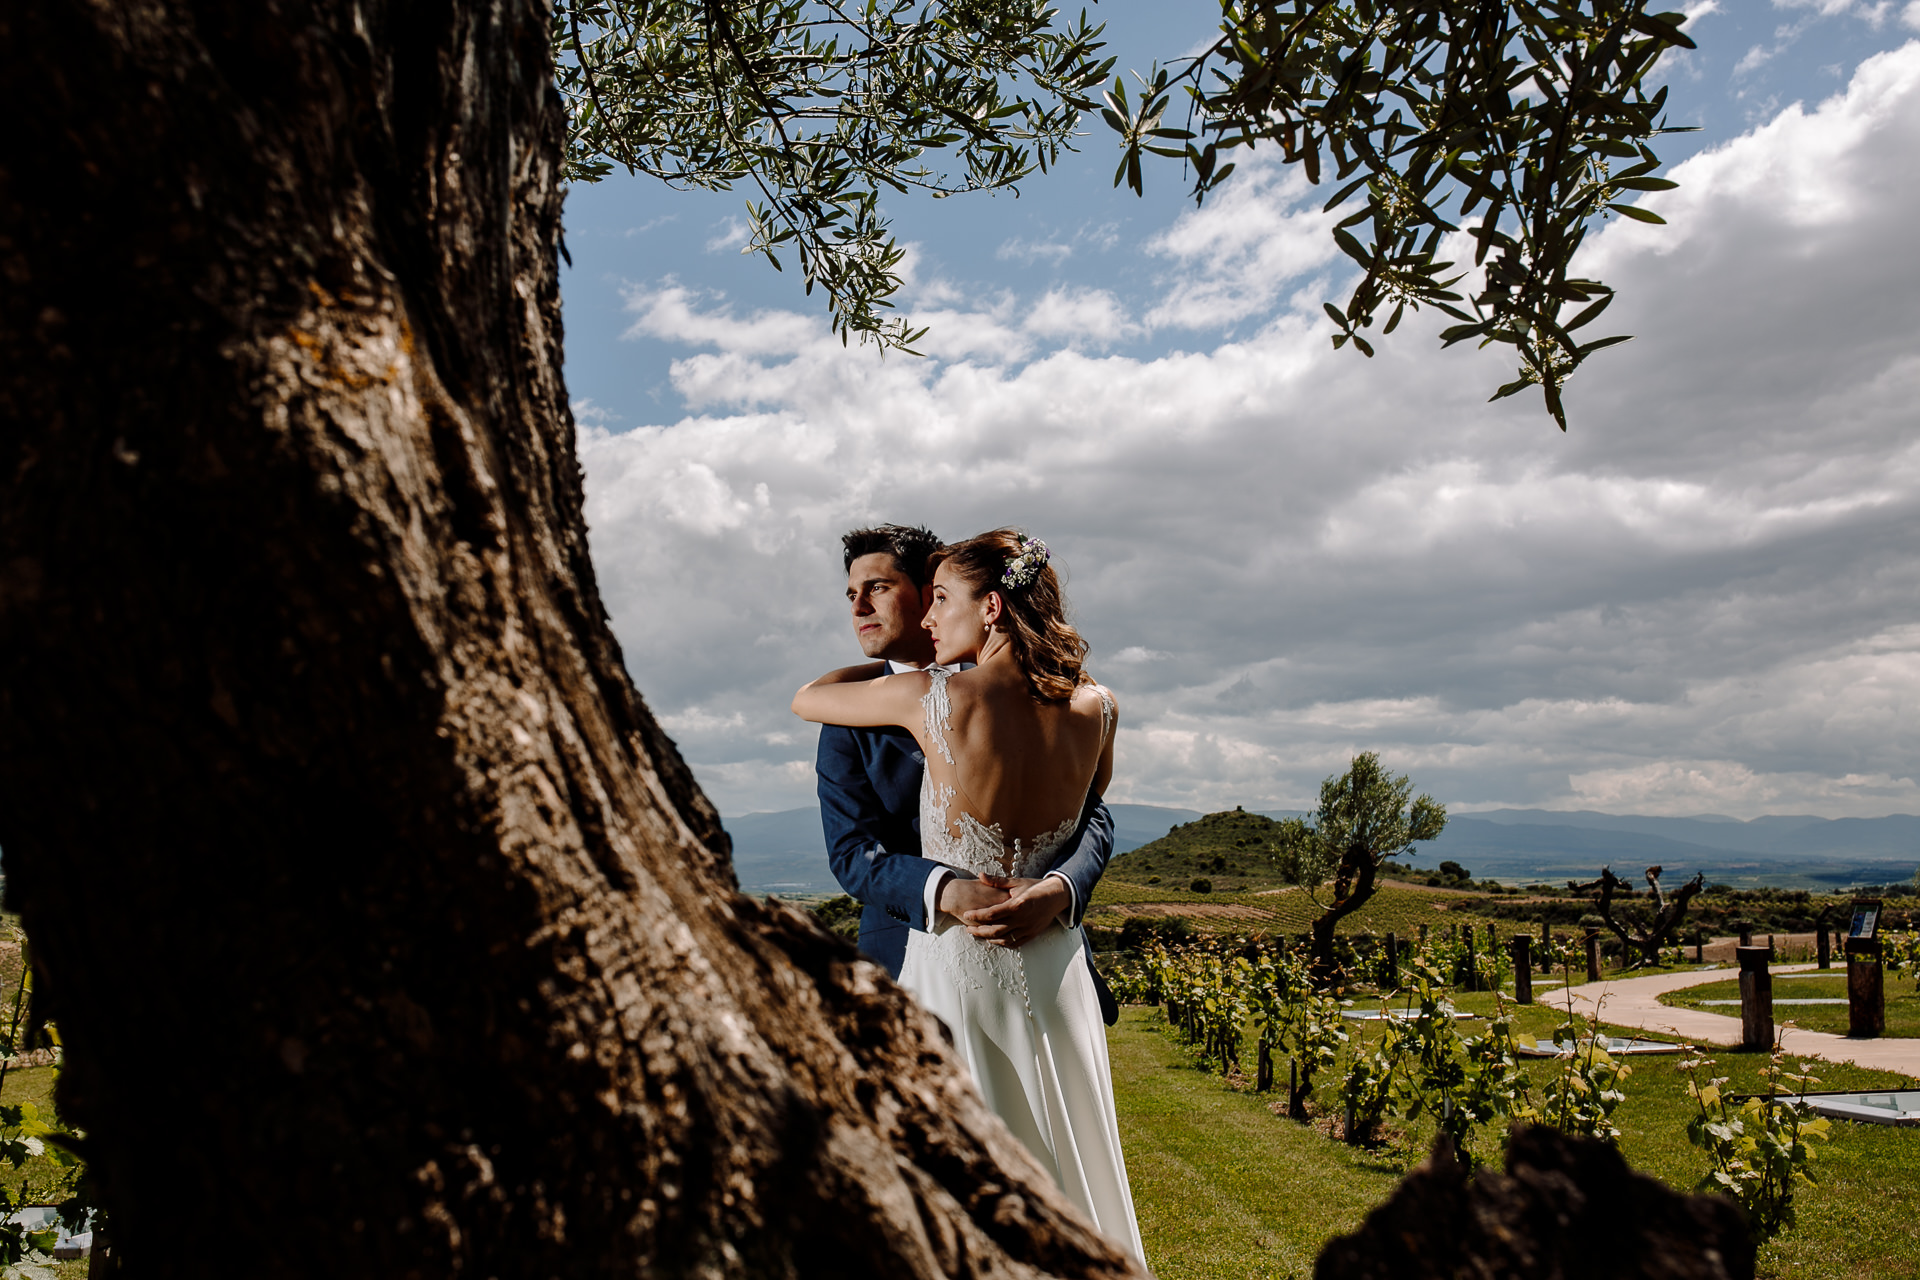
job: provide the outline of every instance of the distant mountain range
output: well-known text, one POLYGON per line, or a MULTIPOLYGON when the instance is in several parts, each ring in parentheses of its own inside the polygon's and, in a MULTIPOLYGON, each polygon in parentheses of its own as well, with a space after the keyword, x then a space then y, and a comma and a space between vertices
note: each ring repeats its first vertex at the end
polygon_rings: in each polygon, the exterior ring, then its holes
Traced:
MULTIPOLYGON (((1551 883, 1596 877, 1602 864, 1635 880, 1647 865, 1663 865, 1667 885, 1700 869, 1710 882, 1746 887, 1766 885, 1827 890, 1908 880, 1920 862, 1920 817, 1901 815, 1872 819, 1826 819, 1810 816, 1767 816, 1746 821, 1715 815, 1673 818, 1572 811, 1506 809, 1451 816, 1440 839, 1417 846, 1416 865, 1433 866, 1445 858, 1461 863, 1476 877, 1551 883)), ((742 886, 752 892, 838 893, 827 864, 817 808, 807 807, 724 819, 735 846, 734 861, 742 886)), ((1198 811, 1147 805, 1113 804, 1118 852, 1124 853, 1167 834, 1170 828, 1204 816, 1198 811)), ((1297 816, 1297 811, 1266 811, 1270 818, 1297 816)))

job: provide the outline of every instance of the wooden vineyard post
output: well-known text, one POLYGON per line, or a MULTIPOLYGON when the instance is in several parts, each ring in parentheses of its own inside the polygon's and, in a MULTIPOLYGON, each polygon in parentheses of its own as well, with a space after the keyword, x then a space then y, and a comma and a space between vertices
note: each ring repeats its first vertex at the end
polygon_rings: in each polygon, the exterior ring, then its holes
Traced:
POLYGON ((1742 1049, 1765 1052, 1771 1049, 1774 1038, 1770 973, 1767 966, 1768 953, 1766 947, 1742 946, 1736 949, 1740 973, 1739 980, 1741 997, 1742 1049))
POLYGON ((1694 939, 1695 955, 1695 964, 1704 964, 1704 950, 1705 936, 1704 931, 1696 930, 1694 939))
POLYGON ((1766 947, 1768 955, 1768 960, 1770 964, 1777 961, 1777 957, 1775 941, 1775 935, 1768 933, 1766 947))
POLYGON ((1855 1038, 1877 1038, 1885 1032, 1884 979, 1881 945, 1878 935, 1878 922, 1882 903, 1875 899, 1857 899, 1854 904, 1853 919, 1844 943, 1847 962, 1849 1010, 1849 1036, 1855 1038))
POLYGON ((1478 981, 1474 942, 1474 932, 1470 925, 1462 931, 1465 947, 1465 959, 1467 975, 1465 989, 1470 992, 1478 990, 1478 981))
POLYGON ((1542 974, 1550 976, 1552 969, 1552 944, 1551 925, 1549 921, 1543 919, 1541 926, 1541 937, 1540 962, 1542 974))
POLYGON ((1383 987, 1387 992, 1396 991, 1400 988, 1399 975, 1399 953, 1396 932, 1390 931, 1385 934, 1385 962, 1383 974, 1383 987))
POLYGON ((1828 924, 1823 920, 1818 924, 1816 932, 1817 967, 1822 970, 1830 970, 1832 958, 1831 943, 1831 934, 1828 924))
POLYGON ((1749 947, 1753 946, 1751 926, 1743 922, 1739 927, 1738 934, 1739 938, 1738 947, 1749 947))
POLYGON ((1846 950, 1849 1008, 1849 1036, 1855 1038, 1877 1038, 1885 1033, 1884 982, 1879 940, 1861 941, 1848 940, 1846 950))
POLYGON ((1530 954, 1532 939, 1527 933, 1516 933, 1509 941, 1513 963, 1516 1003, 1523 1005, 1533 1004, 1531 960, 1530 954))
POLYGON ((1598 930, 1590 928, 1585 933, 1585 952, 1587 976, 1587 982, 1598 982, 1601 978, 1600 935, 1598 930))
POLYGON ((1273 1063, 1270 1045, 1263 1039, 1259 1042, 1256 1078, 1256 1092, 1264 1093, 1271 1090, 1273 1083, 1273 1063))

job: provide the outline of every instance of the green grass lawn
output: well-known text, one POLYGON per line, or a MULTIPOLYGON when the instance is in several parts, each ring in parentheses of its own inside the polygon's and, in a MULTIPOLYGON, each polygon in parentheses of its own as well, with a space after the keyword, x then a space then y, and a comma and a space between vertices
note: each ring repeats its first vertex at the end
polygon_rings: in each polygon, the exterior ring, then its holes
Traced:
MULTIPOLYGON (((30 1101, 38 1108, 43 1118, 51 1119, 55 1113, 52 1091, 57 1071, 51 1067, 25 1069, 15 1068, 7 1070, 4 1086, 0 1086, 0 1100, 11 1105, 30 1101)), ((11 1191, 16 1191, 24 1180, 30 1180, 34 1188, 45 1189, 59 1174, 59 1169, 50 1157, 30 1158, 20 1169, 0 1165, 0 1181, 11 1191)), ((86 1259, 40 1263, 62 1280, 79 1280, 87 1275, 90 1263, 86 1259)))
MULTIPOLYGON (((1884 983, 1886 1034, 1891 1037, 1920 1037, 1920 993, 1916 993, 1912 980, 1904 976, 1887 975, 1884 983)), ((1846 998, 1847 990, 1844 967, 1816 976, 1773 975, 1772 994, 1775 1001, 1794 998, 1846 998)), ((1790 1020, 1804 1029, 1846 1035, 1849 1028, 1848 1008, 1844 1005, 1776 1005, 1774 1011, 1776 1023, 1790 1020)), ((1706 1008, 1702 1002, 1711 999, 1739 999, 1738 977, 1664 994, 1660 1002, 1674 1007, 1706 1008)), ((1738 1007, 1714 1007, 1706 1011, 1738 1017, 1738 1007)))
POLYGON ((1267 1097, 1227 1089, 1218 1077, 1200 1071, 1173 1038, 1150 1029, 1159 1012, 1129 1007, 1109 1036, 1122 1141, 1149 1264, 1161 1280, 1307 1276, 1324 1241, 1351 1228, 1392 1190, 1401 1173, 1396 1166, 1270 1113, 1267 1097))
MULTIPOLYGON (((1312 1260, 1328 1238, 1355 1229, 1368 1210, 1389 1196, 1404 1167, 1424 1153, 1432 1130, 1418 1125, 1396 1145, 1371 1152, 1348 1147, 1269 1111, 1270 1097, 1237 1090, 1197 1067, 1154 1009, 1128 1008, 1109 1035, 1122 1136, 1150 1265, 1163 1280, 1218 1280, 1311 1274, 1312 1260)), ((1761 1273, 1782 1280, 1882 1277, 1920 1279, 1920 1130, 1834 1122, 1833 1140, 1822 1145, 1816 1169, 1822 1185, 1802 1190, 1799 1226, 1761 1251, 1761 1273)), ((1705 1169, 1704 1155, 1689 1145, 1684 1128, 1693 1105, 1672 1057, 1636 1058, 1616 1120, 1623 1132, 1622 1151, 1634 1167, 1688 1190, 1705 1169)), ((1825 1088, 1886 1087, 1904 1082, 1888 1073, 1836 1066, 1817 1069, 1825 1088)), ((1732 1077, 1732 1091, 1755 1088, 1763 1057, 1720 1052, 1714 1074, 1732 1077)), ((1517 1012, 1519 1029, 1546 1036, 1563 1015, 1540 1004, 1517 1012)), ((1463 1009, 1490 1011, 1492 995, 1460 996, 1463 1009)), ((1554 1064, 1542 1061, 1529 1068, 1541 1084, 1554 1064)))

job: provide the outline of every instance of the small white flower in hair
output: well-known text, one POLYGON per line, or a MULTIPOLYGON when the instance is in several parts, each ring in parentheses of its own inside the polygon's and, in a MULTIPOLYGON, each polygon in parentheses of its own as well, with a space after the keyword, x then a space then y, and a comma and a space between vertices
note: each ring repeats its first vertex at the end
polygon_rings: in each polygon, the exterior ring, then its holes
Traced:
POLYGON ((1003 573, 1002 581, 1004 586, 1010 589, 1018 589, 1030 586, 1050 560, 1050 554, 1044 542, 1024 537, 1020 539, 1018 552, 1008 563, 1003 573))

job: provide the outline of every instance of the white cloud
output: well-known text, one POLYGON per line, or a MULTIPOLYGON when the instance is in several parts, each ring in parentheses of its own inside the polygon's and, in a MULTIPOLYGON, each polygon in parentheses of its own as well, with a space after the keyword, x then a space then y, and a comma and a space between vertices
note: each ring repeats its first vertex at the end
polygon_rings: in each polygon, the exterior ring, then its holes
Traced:
MULTIPOLYGON (((1783 24, 1774 29, 1772 45, 1753 45, 1735 66, 1732 75, 1736 80, 1747 75, 1784 53, 1819 22, 1827 19, 1845 17, 1865 23, 1868 28, 1876 31, 1882 28, 1893 11, 1896 0, 1873 0, 1872 4, 1861 0, 1773 0, 1774 8, 1800 11, 1805 15, 1791 23, 1783 24)), ((1710 0, 1706 12, 1717 8, 1710 0)))
POLYGON ((1165 660, 1175 656, 1168 652, 1151 649, 1136 645, 1119 650, 1111 659, 1113 663, 1125 665, 1165 660))
POLYGON ((1875 28, 1880 27, 1893 8, 1891 0, 1876 0, 1872 3, 1866 3, 1861 0, 1773 0, 1776 8, 1795 10, 1808 10, 1820 17, 1849 16, 1862 21, 1875 28))
POLYGON ((1509 363, 1494 353, 1438 352, 1429 326, 1404 325, 1371 362, 1330 348, 1310 285, 1333 257, 1323 217, 1292 175, 1261 170, 1148 242, 1170 270, 1155 325, 1249 329, 1204 350, 1136 358, 1093 354, 1138 321, 1102 290, 980 297, 935 281, 916 286, 936 307, 928 361, 842 348, 816 314, 752 311, 672 281, 630 294, 634 336, 687 344, 671 373, 687 415, 618 434, 581 419, 595 563, 631 668, 725 812, 808 803, 811 734, 784 710, 797 683, 852 655, 841 610, 838 532, 874 519, 925 521, 949 536, 1020 522, 1053 545, 1101 674, 1125 705, 1115 798, 1203 807, 1297 807, 1356 749, 1374 748, 1444 800, 1653 811, 1876 813, 1915 808, 1920 709, 1920 257, 1909 237, 1920 188, 1920 42, 1864 62, 1844 92, 1812 109, 1798 106, 1677 168, 1680 189, 1647 198, 1670 225, 1615 222, 1591 238, 1584 266, 1622 291, 1604 327, 1638 338, 1603 354, 1571 385, 1572 431, 1564 437, 1527 398, 1484 404, 1509 363))
POLYGON ((750 230, 746 223, 737 218, 729 217, 719 224, 718 230, 707 241, 705 247, 707 252, 714 253, 740 248, 748 243, 750 230))
POLYGON ((1301 170, 1262 157, 1242 162, 1240 168, 1206 205, 1182 214, 1171 227, 1148 240, 1147 250, 1177 265, 1165 295, 1146 317, 1152 325, 1199 329, 1222 328, 1267 311, 1301 284, 1300 277, 1331 264, 1339 254, 1328 232, 1343 213, 1321 213, 1319 207, 1329 193, 1310 185, 1301 170))
POLYGON ((1083 341, 1098 346, 1105 346, 1139 333, 1141 327, 1131 321, 1119 300, 1108 290, 1061 287, 1048 291, 1027 311, 1022 328, 1035 336, 1056 338, 1075 344, 1083 341))
POLYGON ((1041 261, 1056 263, 1063 261, 1073 254, 1072 245, 1055 241, 1035 242, 1016 237, 1004 242, 996 252, 996 257, 1005 260, 1028 262, 1041 261))

